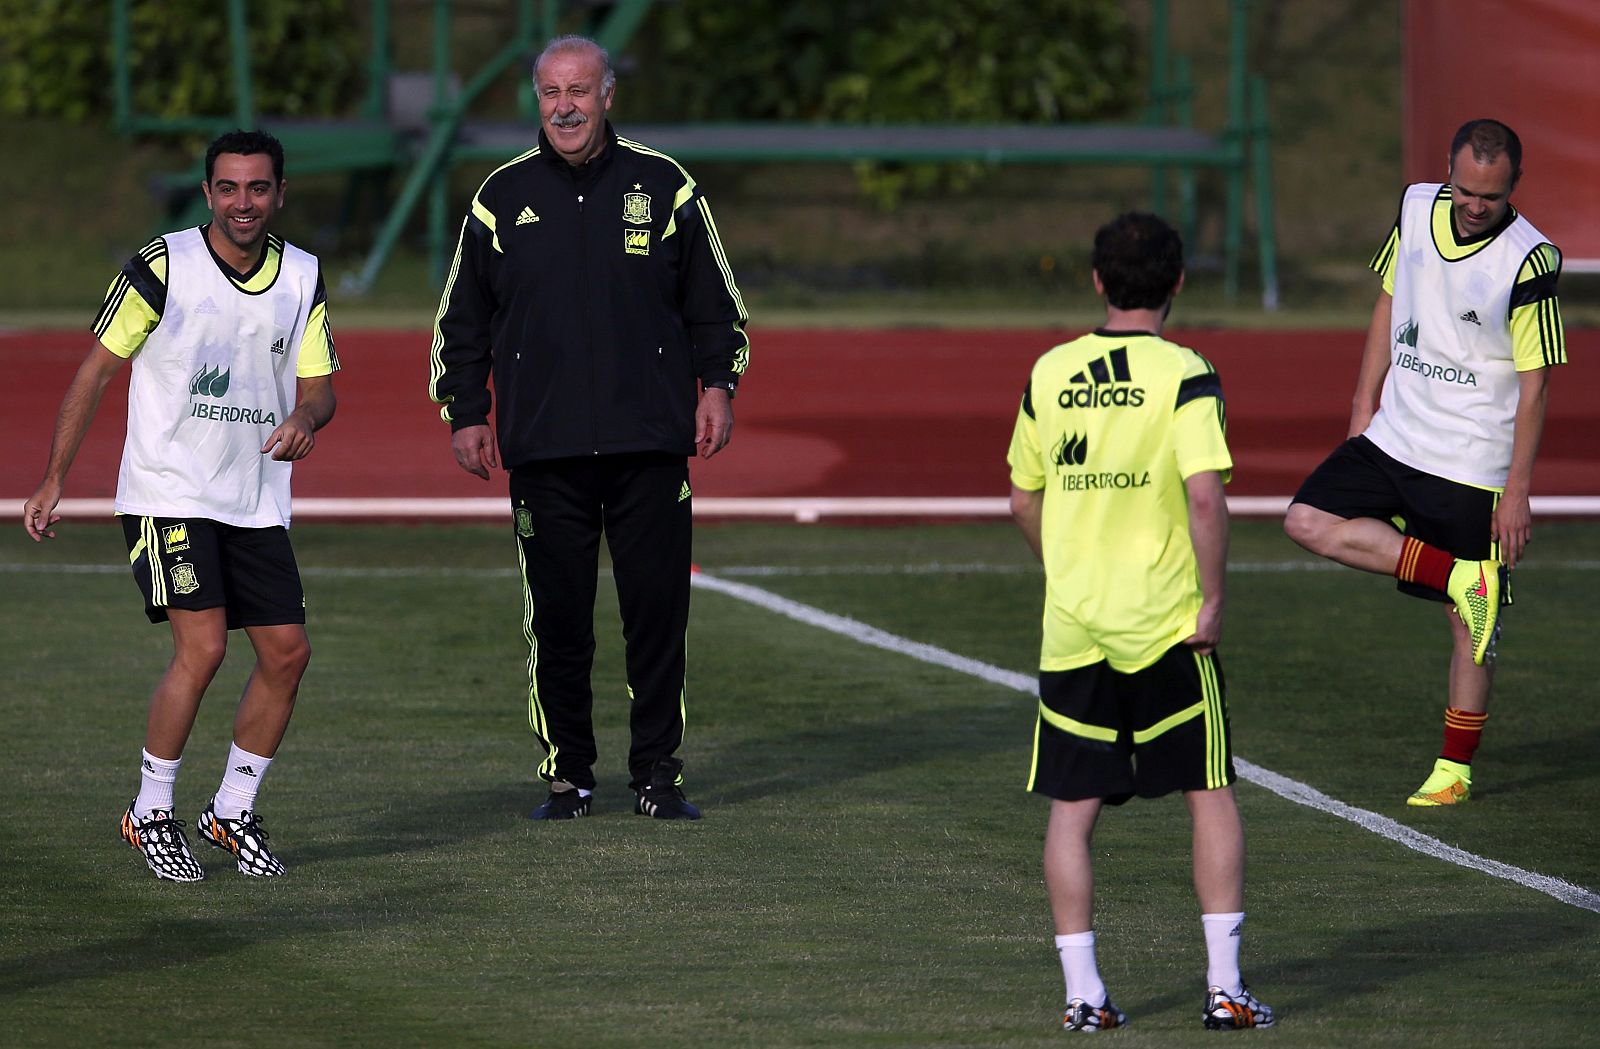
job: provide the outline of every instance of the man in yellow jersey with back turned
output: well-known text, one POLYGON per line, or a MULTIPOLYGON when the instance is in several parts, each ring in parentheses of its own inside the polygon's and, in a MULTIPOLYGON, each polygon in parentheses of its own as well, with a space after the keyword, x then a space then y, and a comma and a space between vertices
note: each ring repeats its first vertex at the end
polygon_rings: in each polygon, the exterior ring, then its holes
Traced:
POLYGON ((1100 228, 1093 243, 1094 286, 1107 305, 1104 327, 1047 352, 1035 365, 1021 403, 1009 453, 1012 515, 1046 568, 1038 718, 1029 789, 1052 797, 1043 864, 1068 998, 1063 1024, 1067 1030, 1093 1031, 1122 1026, 1128 1019, 1112 1002, 1097 970, 1092 919, 1091 834, 1103 804, 1182 791, 1193 822, 1194 878, 1209 959, 1203 1026, 1222 1030, 1271 1026, 1274 1013, 1244 986, 1237 961, 1243 921, 1244 836, 1232 788, 1235 779, 1222 672, 1215 650, 1222 628, 1228 519, 1223 487, 1233 466, 1225 440, 1222 388, 1216 372, 1201 355, 1160 338, 1161 327, 1183 280, 1182 243, 1176 232, 1155 215, 1129 213, 1100 228))

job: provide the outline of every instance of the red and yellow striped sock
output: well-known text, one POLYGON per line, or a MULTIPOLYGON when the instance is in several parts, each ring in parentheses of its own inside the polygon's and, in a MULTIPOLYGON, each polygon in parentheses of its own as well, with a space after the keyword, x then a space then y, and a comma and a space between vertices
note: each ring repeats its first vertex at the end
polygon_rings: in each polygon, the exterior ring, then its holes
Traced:
POLYGON ((1448 760, 1470 765, 1481 738, 1482 730, 1488 716, 1486 712, 1474 713, 1451 707, 1445 711, 1444 743, 1440 756, 1448 760))
POLYGON ((1396 578, 1404 582, 1414 583, 1440 591, 1446 591, 1450 574, 1456 559, 1448 552, 1410 537, 1404 537, 1400 556, 1393 573, 1396 578))

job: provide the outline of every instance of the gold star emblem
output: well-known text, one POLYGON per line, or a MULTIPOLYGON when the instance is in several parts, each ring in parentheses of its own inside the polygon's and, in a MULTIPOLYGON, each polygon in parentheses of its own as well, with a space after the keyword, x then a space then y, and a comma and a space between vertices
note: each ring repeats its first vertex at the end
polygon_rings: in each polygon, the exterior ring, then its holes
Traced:
POLYGON ((638 183, 633 184, 633 189, 637 191, 642 189, 642 184, 638 183))

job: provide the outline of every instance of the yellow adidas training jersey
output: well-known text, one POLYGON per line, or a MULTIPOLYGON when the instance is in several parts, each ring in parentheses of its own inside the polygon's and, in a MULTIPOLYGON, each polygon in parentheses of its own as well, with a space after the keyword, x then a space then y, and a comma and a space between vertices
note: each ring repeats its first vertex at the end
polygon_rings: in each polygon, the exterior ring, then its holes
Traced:
POLYGON ((1221 384, 1214 368, 1199 354, 1150 333, 1099 330, 1046 352, 1035 364, 1019 411, 1008 456, 1014 486, 1043 493, 1041 537, 1047 578, 1040 669, 1060 672, 1106 660, 1121 673, 1142 669, 1193 633, 1202 599, 1197 566, 1189 534, 1186 477, 1215 470, 1228 480, 1233 464, 1224 438, 1225 416, 1221 384))
MULTIPOLYGON (((126 263, 108 287, 104 302, 90 329, 104 347, 121 358, 132 358, 161 320, 166 305, 168 263, 166 239, 158 236, 126 263)), ((303 379, 329 374, 340 369, 328 319, 325 285, 319 270, 311 313, 303 336, 296 365, 296 376, 303 379)), ((218 269, 244 294, 258 295, 272 288, 279 276, 285 242, 275 234, 268 234, 267 246, 253 271, 241 275, 217 260, 218 269)))

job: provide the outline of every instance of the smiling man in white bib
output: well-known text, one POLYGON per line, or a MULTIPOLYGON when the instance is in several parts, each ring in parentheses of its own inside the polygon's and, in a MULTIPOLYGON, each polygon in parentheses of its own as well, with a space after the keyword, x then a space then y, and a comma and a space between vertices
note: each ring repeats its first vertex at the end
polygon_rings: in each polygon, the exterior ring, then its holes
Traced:
POLYGON ((1495 120, 1473 120, 1462 126, 1451 142, 1446 181, 1407 186, 1394 227, 1370 265, 1382 278, 1354 396, 1348 439, 1304 482, 1285 518, 1286 533, 1307 549, 1351 567, 1394 576, 1403 593, 1447 603, 1453 640, 1443 744, 1432 771, 1406 801, 1417 808, 1459 805, 1471 797, 1471 765, 1485 723, 1502 605, 1510 605, 1509 571, 1516 566, 1531 535, 1530 485, 1543 427, 1549 371, 1567 360, 1557 290, 1561 252, 1509 203, 1521 175, 1522 145, 1512 129, 1495 120))
POLYGON ((203 190, 212 213, 209 223, 158 237, 127 262, 112 283, 91 329, 96 339, 62 401, 44 479, 23 509, 23 526, 35 541, 53 537, 66 475, 112 376, 131 359, 126 438, 115 503, 149 621, 169 623, 175 654, 151 696, 138 794, 123 815, 120 833, 162 880, 189 882, 204 878, 174 811, 174 783, 201 699, 224 658, 229 630, 245 630, 257 659, 238 706, 231 747, 219 787, 200 812, 197 830, 206 841, 228 852, 242 875, 278 876, 286 869, 269 848, 255 798, 286 730, 310 655, 300 577, 288 536, 291 464, 312 452, 317 432, 335 413, 332 373, 339 368, 328 324, 325 289, 317 259, 267 231, 286 193, 282 144, 264 131, 233 131, 218 137, 207 150, 203 190))

